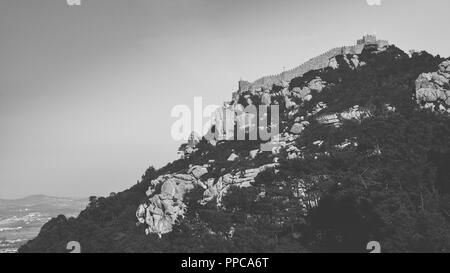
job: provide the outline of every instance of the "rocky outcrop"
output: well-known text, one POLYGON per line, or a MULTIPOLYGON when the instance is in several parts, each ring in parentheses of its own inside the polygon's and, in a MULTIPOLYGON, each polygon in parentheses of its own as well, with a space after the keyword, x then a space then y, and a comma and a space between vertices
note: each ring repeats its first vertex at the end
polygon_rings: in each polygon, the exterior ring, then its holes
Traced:
POLYGON ((350 56, 345 55, 344 57, 344 61, 346 62, 350 69, 355 69, 366 64, 365 62, 360 62, 359 57, 358 55, 348 55, 350 56))
POLYGON ((259 149, 254 149, 256 150, 251 150, 249 153, 250 160, 251 159, 255 159, 258 154, 260 151, 259 149))
POLYGON ((161 176, 151 182, 151 184, 146 194, 149 197, 147 201, 139 206, 136 214, 139 224, 146 224, 146 234, 154 233, 160 235, 171 232, 172 228, 176 221, 184 216, 186 210, 186 206, 183 202, 183 198, 186 193, 198 186, 206 189, 206 186, 200 181, 200 177, 208 172, 206 166, 194 166, 189 169, 188 174, 169 174, 161 176))
POLYGON ((303 100, 304 101, 308 101, 312 99, 312 97, 310 94, 311 90, 309 88, 305 87, 302 88, 296 87, 292 89, 292 92, 294 96, 303 100))
POLYGON ((309 82, 307 85, 302 88, 298 87, 293 88, 292 91, 292 95, 304 101, 309 101, 313 98, 311 92, 313 91, 321 93, 320 92, 328 85, 322 79, 318 77, 309 82))
POLYGON ((239 156, 237 154, 234 153, 230 154, 230 155, 227 160, 228 161, 235 161, 239 159, 239 156))
POLYGON ((341 124, 341 122, 337 113, 331 113, 333 114, 328 114, 322 115, 316 119, 321 124, 327 125, 331 125, 340 126, 341 124))
POLYGON ((345 141, 341 143, 334 146, 336 149, 341 150, 345 149, 345 148, 353 146, 353 147, 357 147, 358 145, 358 143, 357 143, 355 138, 351 139, 345 139, 345 141))
POLYGON ((321 115, 315 119, 320 123, 326 125, 333 125, 337 127, 338 127, 343 124, 341 123, 346 120, 349 121, 349 120, 360 121, 364 119, 372 116, 372 114, 368 108, 364 107, 360 107, 359 105, 356 105, 340 113, 333 113, 321 115))
POLYGON ((202 199, 201 204, 205 204, 211 201, 215 198, 218 206, 222 205, 222 200, 223 196, 227 193, 228 189, 232 186, 243 188, 250 187, 254 182, 256 177, 260 172, 278 167, 279 164, 275 163, 259 166, 258 168, 248 169, 244 171, 237 172, 236 174, 226 174, 220 177, 216 180, 212 178, 208 180, 205 184, 207 188, 204 192, 203 201, 202 199))
POLYGON ((301 132, 309 125, 309 122, 307 121, 301 121, 303 122, 298 122, 293 125, 290 130, 290 133, 297 135, 302 133, 301 132))
POLYGON ((186 212, 187 207, 183 201, 185 194, 196 188, 202 188, 204 197, 200 203, 205 204, 216 198, 217 203, 220 207, 222 198, 226 193, 230 186, 246 187, 250 187, 259 173, 270 168, 276 168, 279 164, 274 163, 238 172, 234 174, 229 173, 222 176, 218 179, 210 178, 203 182, 201 178, 208 173, 207 166, 192 166, 186 174, 169 174, 163 175, 152 181, 146 193, 148 199, 137 208, 136 215, 138 223, 146 226, 145 230, 146 234, 156 234, 161 237, 164 234, 171 232, 178 220, 183 218, 186 212))
POLYGON ((448 74, 450 74, 450 60, 447 60, 443 62, 438 66, 440 72, 448 74))
POLYGON ((208 173, 208 171, 206 167, 204 166, 192 166, 188 171, 188 173, 193 174, 191 175, 195 177, 193 178, 199 179, 204 175, 208 173))
POLYGON ((365 118, 372 116, 372 114, 368 108, 364 107, 360 107, 359 105, 356 105, 341 113, 340 112, 340 116, 341 120, 353 120, 360 121, 365 118))
POLYGON ((416 81, 416 99, 418 104, 423 108, 430 109, 437 112, 445 112, 450 113, 450 85, 449 87, 450 79, 450 60, 446 60, 438 66, 439 70, 436 72, 428 73, 424 73, 420 75, 416 81))
POLYGON ((330 59, 329 62, 328 66, 334 69, 340 68, 339 67, 339 65, 335 57, 334 57, 330 59))

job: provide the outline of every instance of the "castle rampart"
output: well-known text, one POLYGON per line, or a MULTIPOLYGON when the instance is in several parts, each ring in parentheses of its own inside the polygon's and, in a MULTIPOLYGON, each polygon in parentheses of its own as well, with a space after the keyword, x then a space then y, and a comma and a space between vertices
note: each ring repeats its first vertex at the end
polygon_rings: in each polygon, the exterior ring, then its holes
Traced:
POLYGON ((361 53, 365 45, 376 44, 380 47, 385 47, 389 45, 388 41, 382 40, 377 40, 376 35, 365 35, 362 39, 358 40, 356 45, 350 46, 345 46, 334 48, 318 56, 307 61, 299 66, 279 74, 266 76, 256 80, 252 83, 245 81, 239 81, 239 88, 238 92, 253 91, 265 87, 270 88, 274 84, 278 85, 283 83, 283 81, 289 81, 304 74, 309 71, 313 70, 322 69, 328 67, 331 59, 339 55, 346 55, 348 54, 357 55, 361 53))

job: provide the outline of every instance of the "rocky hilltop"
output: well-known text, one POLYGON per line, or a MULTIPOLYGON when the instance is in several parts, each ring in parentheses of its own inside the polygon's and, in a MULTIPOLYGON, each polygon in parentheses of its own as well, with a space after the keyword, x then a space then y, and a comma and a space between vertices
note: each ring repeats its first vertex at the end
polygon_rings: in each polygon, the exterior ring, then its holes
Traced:
POLYGON ((449 86, 450 78, 450 61, 446 60, 439 65, 439 70, 435 72, 429 73, 422 73, 416 81, 416 98, 418 103, 424 108, 428 108, 433 111, 446 112, 450 112, 450 84, 449 86))
POLYGON ((84 252, 365 252, 368 241, 380 241, 383 252, 450 252, 450 178, 449 68, 450 61, 424 52, 407 54, 393 45, 367 35, 354 46, 332 50, 281 76, 269 76, 250 84, 241 82, 239 89, 223 108, 235 117, 230 127, 221 125, 231 122, 218 113, 211 128, 220 136, 217 140, 204 137, 181 146, 183 157, 158 170, 150 167, 139 182, 129 189, 110 197, 92 197, 89 206, 76 218, 56 217, 43 227, 38 237, 21 248, 19 252, 64 252, 68 241, 79 241, 84 252), (270 140, 250 140, 252 128, 260 128, 264 123, 246 124, 240 117, 249 106, 268 107, 276 105, 279 110, 279 122, 269 130, 275 133, 270 140), (246 141, 223 136, 237 134, 233 129, 245 127, 246 141))

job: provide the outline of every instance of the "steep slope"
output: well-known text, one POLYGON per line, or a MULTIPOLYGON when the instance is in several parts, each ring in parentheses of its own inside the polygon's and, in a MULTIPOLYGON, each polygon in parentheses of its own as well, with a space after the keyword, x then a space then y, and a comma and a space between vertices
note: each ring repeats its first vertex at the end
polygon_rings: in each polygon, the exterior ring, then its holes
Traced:
MULTIPOLYGON (((422 85, 415 86, 422 73, 447 70, 446 62, 425 52, 408 55, 394 46, 368 44, 357 54, 335 55, 331 66, 307 72, 287 82, 239 91, 229 107, 236 109, 252 104, 277 104, 280 108, 279 136, 273 142, 274 147, 271 152, 261 151, 260 141, 229 141, 213 142, 203 138, 187 156, 158 170, 149 168, 138 184, 125 191, 107 198, 92 198, 88 208, 77 218, 56 217, 43 227, 38 237, 21 248, 19 252, 64 252, 68 241, 79 241, 84 252, 337 252, 363 252, 368 241, 378 240, 384 252, 450 252, 450 181, 449 177, 450 125, 446 98, 439 98, 440 112, 431 107, 421 107, 422 85)), ((448 84, 434 87, 448 90, 448 84)))

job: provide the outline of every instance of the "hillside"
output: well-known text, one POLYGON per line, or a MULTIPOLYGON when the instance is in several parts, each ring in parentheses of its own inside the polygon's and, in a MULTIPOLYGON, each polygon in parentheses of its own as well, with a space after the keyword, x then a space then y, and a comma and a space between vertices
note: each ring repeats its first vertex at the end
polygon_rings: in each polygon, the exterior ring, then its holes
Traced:
POLYGON ((327 66, 305 72, 301 76, 267 87, 239 90, 229 106, 232 111, 250 105, 278 105, 280 110, 277 138, 270 141, 274 148, 268 152, 261 150, 262 141, 214 141, 204 138, 189 150, 182 159, 173 162, 158 170, 149 167, 139 183, 124 191, 109 197, 91 197, 88 207, 76 218, 55 217, 43 226, 38 236, 20 248, 19 252, 67 252, 66 245, 68 241, 79 241, 83 252, 365 252, 367 241, 380 241, 383 252, 450 252, 450 86, 450 61, 424 52, 407 54, 393 45, 365 43, 360 52, 343 52, 332 57, 327 66))

